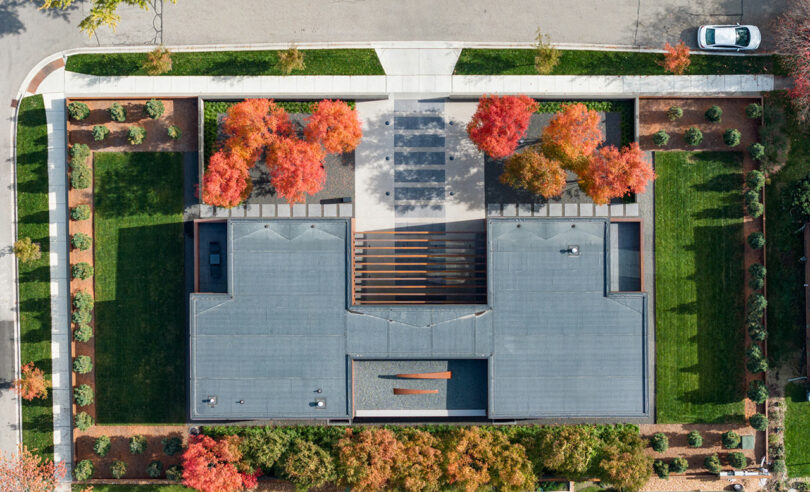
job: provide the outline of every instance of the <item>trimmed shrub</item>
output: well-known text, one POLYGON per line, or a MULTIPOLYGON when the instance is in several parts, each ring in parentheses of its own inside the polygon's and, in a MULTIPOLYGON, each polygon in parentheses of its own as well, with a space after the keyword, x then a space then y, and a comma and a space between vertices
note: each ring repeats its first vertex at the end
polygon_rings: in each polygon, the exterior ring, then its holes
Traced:
POLYGON ((30 237, 24 237, 14 242, 13 251, 15 255, 21 263, 27 263, 41 259, 41 248, 39 243, 32 241, 30 237))
POLYGON ((713 105, 706 111, 704 115, 706 120, 710 122, 716 123, 721 121, 723 112, 721 108, 717 105, 713 105))
POLYGON ((132 145, 138 145, 142 143, 146 137, 146 132, 145 128, 138 126, 131 126, 128 131, 128 142, 132 145))
POLYGON ((765 179, 764 175, 761 171, 757 170, 752 170, 747 173, 745 180, 746 180, 746 184, 750 190, 758 192, 762 189, 765 183, 765 179))
POLYGON ((773 470, 774 474, 779 475, 784 475, 787 471, 786 464, 784 459, 776 459, 773 463, 773 470))
POLYGON ((765 156, 765 148, 761 143, 756 142, 748 146, 748 151, 750 155, 753 159, 758 161, 763 159, 765 156))
POLYGON ((93 335, 92 327, 87 324, 80 324, 74 332, 74 339, 78 342, 88 342, 93 335))
POLYGON ((667 112, 667 116, 670 121, 674 121, 681 118, 683 115, 683 109, 677 106, 671 106, 667 112))
POLYGON ((91 311, 94 306, 94 299, 92 295, 85 291, 77 291, 73 298, 73 306, 76 310, 80 310, 91 311))
POLYGON ((87 234, 79 232, 71 236, 71 243, 73 248, 83 251, 89 249, 92 244, 92 239, 87 234))
POLYGON ((183 467, 180 465, 171 465, 166 471, 166 479, 174 481, 178 481, 182 480, 183 467))
POLYGON ((75 415, 74 422, 76 428, 81 431, 85 431, 95 424, 91 416, 86 413, 87 412, 82 411, 75 415))
POLYGON ((92 387, 86 384, 84 384, 74 387, 74 400, 78 406, 86 406, 91 405, 94 401, 94 393, 92 387))
POLYGON ((754 293, 749 296, 747 303, 747 308, 749 313, 756 313, 760 315, 764 314, 765 310, 767 307, 767 300, 762 294, 758 293, 754 293))
POLYGON ((74 478, 78 481, 83 481, 88 480, 93 477, 94 471, 94 466, 91 460, 85 459, 76 464, 77 465, 73 468, 73 472, 74 478))
POLYGON ((756 103, 750 103, 745 109, 745 113, 747 117, 752 119, 761 118, 763 113, 763 109, 761 105, 756 103))
POLYGON ((70 157, 70 161, 69 163, 71 171, 77 166, 86 164, 87 159, 90 157, 91 153, 89 146, 82 144, 77 143, 71 146, 69 150, 70 157))
POLYGON ((764 211, 764 205, 758 201, 753 201, 755 202, 750 202, 746 204, 746 213, 750 216, 754 218, 760 217, 764 211))
POLYGON ((759 413, 756 413, 749 418, 749 423, 751 427, 758 431, 765 431, 768 426, 768 419, 764 415, 759 413))
POLYGON ((757 231, 752 233, 748 236, 747 241, 749 245, 752 249, 758 249, 762 248, 765 244, 765 238, 762 232, 757 231))
POLYGON ((669 136, 664 130, 660 130, 653 134, 652 138, 653 142, 656 146, 662 147, 667 145, 669 141, 669 136))
POLYGON ((678 457, 673 460, 670 465, 670 471, 674 473, 684 473, 688 468, 688 463, 686 459, 681 457, 678 457))
POLYGON ((78 121, 83 120, 89 116, 90 110, 87 104, 80 102, 72 102, 68 104, 67 109, 68 113, 72 119, 78 121))
POLYGON ((179 127, 175 125, 172 125, 167 128, 167 133, 170 139, 176 140, 180 139, 182 135, 182 131, 179 127))
POLYGON ((748 463, 745 455, 741 452, 733 452, 728 455, 728 461, 729 465, 736 469, 742 469, 746 467, 748 463))
POLYGON ((109 452, 111 445, 111 441, 109 437, 104 434, 96 439, 93 448, 94 452, 99 456, 104 457, 109 452))
POLYGON ((724 143, 728 146, 733 147, 739 145, 741 138, 741 134, 738 129, 728 129, 724 132, 723 137, 724 143))
POLYGON ((761 321, 758 323, 748 323, 748 329, 749 335, 752 340, 760 342, 765 340, 767 337, 767 332, 764 327, 761 321))
POLYGON ((760 278, 751 277, 748 283, 749 287, 753 290, 759 290, 763 288, 764 286, 764 279, 760 278))
POLYGON ((655 433, 650 440, 650 447, 657 452, 665 452, 668 448, 669 444, 668 441, 668 437, 663 433, 655 433))
POLYGON ((124 477, 127 471, 127 466, 125 462, 117 460, 112 463, 110 468, 112 476, 116 479, 120 479, 124 477))
POLYGON ((72 278, 80 279, 84 280, 89 278, 93 276, 94 272, 93 266, 86 262, 81 262, 76 264, 72 265, 71 270, 72 278))
POLYGON ((141 435, 137 435, 130 438, 129 447, 131 454, 142 454, 146 450, 147 444, 147 439, 141 435))
POLYGON ((116 102, 111 105, 109 109, 110 114, 110 118, 114 121, 119 122, 124 122, 126 119, 126 110, 121 104, 116 102))
POLYGON ((159 478, 163 471, 163 464, 158 460, 150 462, 146 469, 148 476, 152 478, 159 478))
POLYGON ((703 139, 703 135, 701 131, 696 127, 691 127, 687 129, 684 135, 684 138, 687 144, 691 146, 696 146, 700 144, 703 139))
POLYGON ((70 184, 71 188, 80 190, 89 188, 92 183, 91 169, 87 166, 83 164, 82 165, 78 165, 71 170, 70 177, 70 184))
POLYGON ((753 190, 748 189, 750 190, 745 191, 743 197, 744 195, 744 201, 747 207, 750 203, 751 203, 760 201, 759 200, 759 195, 760 194, 753 190))
POLYGON ((699 431, 693 430, 688 434, 687 441, 689 446, 693 448, 697 448, 702 447, 703 443, 703 439, 699 431))
POLYGON ((746 356, 749 358, 762 358, 763 354, 762 350, 760 346, 756 344, 751 344, 746 351, 746 356))
POLYGON ((767 271, 763 264, 756 263, 749 266, 748 271, 752 278, 758 278, 763 279, 766 277, 767 271))
POLYGON ((91 210, 89 205, 79 205, 75 207, 71 208, 70 214, 71 220, 77 221, 86 220, 90 218, 91 214, 91 210))
POLYGON ((767 372, 769 368, 768 362, 763 358, 750 358, 747 363, 746 366, 749 372, 756 374, 760 373, 767 372))
POLYGON ((657 476, 662 479, 669 479, 669 465, 661 460, 656 460, 653 464, 653 469, 657 476))
POLYGON ((92 360, 89 356, 85 355, 81 355, 74 358, 73 363, 73 371, 79 374, 84 374, 88 373, 92 370, 93 366, 92 360))
POLYGON ((719 474, 722 468, 718 455, 716 453, 706 457, 704 460, 704 466, 710 473, 719 474))
POLYGON ((747 392, 747 397, 757 404, 764 403, 769 397, 769 392, 766 386, 760 381, 752 381, 747 392))
POLYGON ((92 319, 92 315, 90 311, 86 310, 74 310, 71 316, 71 321, 77 325, 84 324, 88 324, 92 319))
POLYGON ((157 119, 164 113, 165 109, 164 104, 159 100, 152 98, 145 105, 145 111, 148 116, 153 119, 157 119))
POLYGON ((162 439, 163 451, 167 456, 173 456, 179 453, 183 448, 182 444, 182 440, 178 437, 171 437, 162 439))
POLYGON ((102 125, 95 125, 92 130, 92 134, 95 141, 102 141, 109 135, 110 131, 106 126, 102 125))
POLYGON ((724 448, 731 449, 735 449, 739 447, 741 442, 741 438, 736 432, 732 431, 728 431, 723 433, 721 437, 722 443, 724 448))

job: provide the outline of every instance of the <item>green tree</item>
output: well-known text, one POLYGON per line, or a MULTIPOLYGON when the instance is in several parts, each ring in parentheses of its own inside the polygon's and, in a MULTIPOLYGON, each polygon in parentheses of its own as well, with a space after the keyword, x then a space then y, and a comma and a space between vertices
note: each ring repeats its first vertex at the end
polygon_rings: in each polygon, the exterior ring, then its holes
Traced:
POLYGON ((243 459, 252 469, 271 470, 286 449, 289 443, 289 437, 278 429, 266 427, 253 429, 244 436, 240 444, 240 450, 243 456, 243 459))
POLYGON ((694 430, 689 433, 687 437, 688 445, 693 448, 697 448, 702 447, 703 443, 703 439, 699 431, 694 430))
POLYGON ((77 221, 86 220, 90 218, 91 213, 90 206, 82 204, 75 207, 71 208, 70 214, 71 220, 77 221))
POLYGON ((143 454, 146 449, 147 445, 147 439, 141 435, 131 436, 129 443, 129 448, 131 453, 136 455, 143 454))
POLYGON ((87 412, 82 411, 75 415, 74 420, 75 426, 78 430, 83 431, 88 429, 95 424, 91 416, 86 413, 87 412))
POLYGON ((653 469, 659 478, 667 480, 669 477, 669 465, 661 460, 656 460, 653 464, 653 469))
POLYGON ((723 446, 728 449, 734 449, 739 447, 741 440, 740 435, 733 431, 728 431, 722 434, 721 438, 723 446))
POLYGON ((120 479, 124 477, 127 471, 127 466, 125 462, 117 460, 112 463, 110 468, 112 476, 117 479, 120 479))
POLYGON ((32 241, 30 237, 23 237, 15 242, 13 246, 13 252, 21 263, 29 263, 41 259, 41 251, 40 244, 32 241))
POLYGON ((84 374, 88 373, 92 370, 93 366, 92 360, 89 356, 85 355, 81 355, 74 358, 73 365, 73 371, 79 374, 84 374))
POLYGON ((94 470, 94 466, 91 460, 86 459, 77 463, 73 470, 74 478, 78 481, 83 481, 88 480, 93 477, 94 470))
POLYGON ((597 436, 592 426, 577 425, 579 426, 562 426, 553 428, 541 434, 536 443, 536 448, 529 452, 531 456, 537 456, 543 468, 554 472, 559 475, 573 480, 586 477, 589 472, 599 444, 597 436))
MULTIPOLYGON (((83 32, 87 33, 89 37, 93 36, 98 28, 105 26, 115 31, 120 21, 120 17, 116 12, 119 5, 123 3, 124 5, 135 6, 148 11, 151 4, 148 0, 93 0, 89 7, 89 14, 80 22, 79 27, 83 32)), ((60 9, 64 10, 70 8, 75 0, 45 0, 40 9, 60 9)), ((173 4, 177 0, 171 0, 173 4)))
POLYGON ((752 427, 753 428, 758 431, 765 431, 768 426, 768 419, 764 415, 759 413, 756 413, 749 418, 749 422, 752 427))
POLYGON ((686 459, 681 457, 673 459, 670 465, 670 471, 674 473, 684 473, 688 468, 688 463, 686 459))
POLYGON ((295 439, 280 459, 278 464, 283 478, 292 482, 298 491, 306 491, 312 488, 318 488, 335 481, 337 477, 334 460, 330 454, 322 448, 311 442, 300 439, 295 439))
POLYGON ((79 102, 70 102, 67 107, 68 113, 72 119, 77 121, 85 119, 90 113, 89 107, 85 103, 79 102))
POLYGON ((538 28, 536 39, 534 64, 536 70, 539 75, 546 75, 552 73, 559 62, 561 54, 551 43, 550 38, 547 34, 544 36, 538 28))
POLYGON ((748 463, 747 459, 742 452, 733 452, 728 455, 728 461, 729 465, 736 469, 742 469, 746 467, 748 463))
POLYGON ((718 474, 722 469, 722 467, 718 456, 715 452, 714 454, 707 456, 704 460, 704 467, 711 473, 718 474))
POLYGON ((163 115, 165 111, 165 107, 162 101, 152 98, 145 105, 145 111, 150 118, 156 119, 163 115))
POLYGON ((654 434, 650 440, 650 445, 654 451, 659 452, 665 452, 668 448, 669 444, 667 435, 661 432, 654 434))
POLYGON ((605 482, 619 489, 624 489, 630 491, 637 491, 648 481, 652 474, 652 458, 646 455, 642 447, 632 447, 623 449, 616 445, 609 445, 602 450, 598 466, 599 477, 605 482))
POLYGON ((94 141, 102 141, 109 135, 110 131, 106 126, 102 125, 95 125, 92 130, 92 133, 94 141))

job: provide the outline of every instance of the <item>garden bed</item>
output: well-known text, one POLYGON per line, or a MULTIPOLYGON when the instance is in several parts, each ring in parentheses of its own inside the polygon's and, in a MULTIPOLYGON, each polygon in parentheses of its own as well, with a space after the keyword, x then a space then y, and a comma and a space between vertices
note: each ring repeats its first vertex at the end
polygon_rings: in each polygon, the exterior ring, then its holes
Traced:
MULTIPOLYGON (((187 75, 231 76, 268 75, 284 75, 277 67, 279 50, 267 50, 263 51, 228 51, 176 52, 171 54, 172 62, 172 70, 162 75, 170 76, 187 75)), ((384 71, 374 49, 323 49, 321 50, 299 50, 304 54, 305 70, 295 70, 291 75, 385 75, 384 71)), ((72 55, 68 57, 65 69, 72 72, 102 76, 148 75, 143 66, 147 58, 147 52, 134 53, 84 54, 72 55)))

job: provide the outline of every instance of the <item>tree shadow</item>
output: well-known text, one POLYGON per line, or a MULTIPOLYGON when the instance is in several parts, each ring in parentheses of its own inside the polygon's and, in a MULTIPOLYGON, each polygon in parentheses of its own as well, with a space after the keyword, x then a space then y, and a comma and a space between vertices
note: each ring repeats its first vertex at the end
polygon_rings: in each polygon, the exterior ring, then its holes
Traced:
POLYGON ((95 180, 95 213, 104 218, 124 217, 132 215, 169 215, 177 213, 178 205, 182 213, 182 193, 177 192, 177 186, 182 192, 182 183, 173 183, 172 180, 182 180, 182 167, 167 174, 165 167, 175 165, 182 166, 182 159, 178 159, 179 153, 123 153, 130 157, 120 164, 107 166, 103 169, 97 169, 95 180))

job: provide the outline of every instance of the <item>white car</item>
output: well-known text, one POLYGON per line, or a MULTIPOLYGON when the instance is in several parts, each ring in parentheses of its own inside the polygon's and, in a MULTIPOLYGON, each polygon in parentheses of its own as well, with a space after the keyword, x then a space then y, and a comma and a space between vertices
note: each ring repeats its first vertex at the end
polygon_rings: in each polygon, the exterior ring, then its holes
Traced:
POLYGON ((761 35, 759 30, 756 26, 750 25, 738 25, 704 25, 699 27, 697 35, 697 44, 701 49, 710 50, 754 50, 758 48, 761 42, 761 35))

